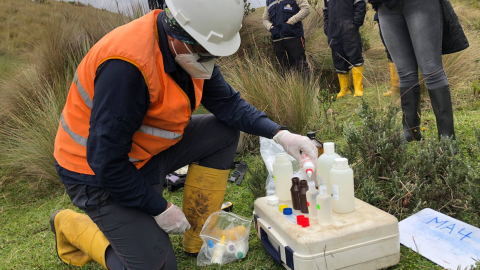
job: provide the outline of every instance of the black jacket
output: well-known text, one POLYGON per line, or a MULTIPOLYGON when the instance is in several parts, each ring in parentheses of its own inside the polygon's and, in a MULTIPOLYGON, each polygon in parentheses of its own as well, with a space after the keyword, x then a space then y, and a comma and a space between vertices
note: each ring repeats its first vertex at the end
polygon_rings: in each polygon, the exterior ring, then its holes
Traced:
POLYGON ((340 30, 342 25, 348 24, 352 24, 357 26, 357 28, 363 25, 366 13, 366 4, 364 0, 324 0, 324 7, 323 11, 324 19, 324 31, 327 36, 338 36, 343 33, 337 33, 342 30, 340 30))

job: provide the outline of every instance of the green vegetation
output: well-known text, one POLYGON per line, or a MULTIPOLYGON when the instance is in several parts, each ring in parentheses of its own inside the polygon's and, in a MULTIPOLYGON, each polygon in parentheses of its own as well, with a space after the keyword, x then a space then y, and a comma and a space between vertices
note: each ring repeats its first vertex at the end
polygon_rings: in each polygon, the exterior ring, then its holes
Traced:
MULTIPOLYGON (((478 28, 474 22, 478 21, 480 10, 477 1, 469 0, 452 1, 465 28, 471 45, 467 51, 445 57, 445 67, 451 83, 458 140, 437 142, 436 126, 428 95, 422 96, 422 130, 425 141, 406 144, 398 138, 401 131, 399 107, 399 97, 386 98, 382 96, 388 85, 388 68, 383 46, 378 35, 378 27, 373 21, 373 13, 370 9, 361 35, 369 42, 370 49, 365 52, 365 95, 363 100, 351 96, 335 101, 334 97, 338 88, 327 42, 322 29, 321 5, 304 21, 306 37, 307 56, 313 72, 307 79, 295 73, 279 74, 268 32, 261 25, 262 8, 252 11, 245 19, 242 31, 242 47, 236 55, 221 60, 220 66, 227 80, 245 99, 266 112, 273 120, 287 125, 297 132, 315 131, 321 141, 335 141, 339 146, 340 153, 354 163, 356 196, 402 219, 426 207, 432 208, 476 226, 480 226, 480 171, 479 164, 480 132, 475 125, 480 119, 478 63, 480 59, 480 48, 478 28), (458 147, 459 155, 452 155, 453 147, 458 147)), ((59 262, 54 252, 55 244, 48 223, 51 213, 60 208, 74 208, 59 181, 53 165, 53 144, 59 117, 76 66, 91 46, 110 30, 129 21, 128 17, 88 7, 48 1, 5 0, 0 2, 0 142, 0 212, 2 223, 0 235, 0 269, 77 269, 59 262)), ((234 213, 248 217, 252 215, 254 198, 265 195, 266 170, 258 151, 258 138, 247 135, 247 147, 236 159, 248 161, 249 171, 242 186, 228 184, 226 200, 234 202, 234 213)), ((252 227, 248 257, 243 260, 224 266, 220 269, 283 269, 269 258, 252 227)), ((441 269, 434 264, 409 249, 402 247, 400 264, 389 269, 441 269)), ((196 269, 196 259, 182 253, 181 236, 171 236, 180 269, 196 269)), ((181 206, 183 191, 164 192, 164 196, 173 203, 181 206)), ((81 269, 102 269, 96 264, 91 264, 81 269)), ((132 14, 139 15, 142 11, 137 7, 132 7, 132 14)), ((212 266, 204 269, 217 269, 221 267, 212 266)))

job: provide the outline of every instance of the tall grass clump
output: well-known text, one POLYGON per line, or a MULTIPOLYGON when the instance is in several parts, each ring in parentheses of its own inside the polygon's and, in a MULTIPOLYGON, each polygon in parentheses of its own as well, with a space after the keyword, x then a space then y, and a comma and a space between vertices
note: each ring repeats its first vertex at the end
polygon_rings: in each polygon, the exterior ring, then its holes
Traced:
POLYGON ((402 219, 424 208, 428 207, 442 212, 454 217, 459 218, 476 226, 480 225, 479 207, 480 167, 477 154, 466 149, 478 147, 480 136, 477 130, 477 145, 467 146, 465 150, 460 148, 458 154, 453 154, 460 145, 455 141, 447 140, 425 139, 419 142, 406 143, 400 137, 403 128, 397 123, 396 111, 399 109, 375 110, 363 103, 359 116, 363 119, 361 125, 347 124, 344 130, 345 143, 339 150, 340 154, 348 158, 354 169, 355 177, 356 197, 372 204, 402 219))
POLYGON ((94 43, 114 27, 122 24, 122 20, 116 15, 84 7, 84 12, 76 12, 68 10, 63 10, 53 17, 43 33, 43 38, 35 42, 36 53, 29 56, 30 63, 29 67, 23 69, 1 86, 1 91, 4 98, 8 99, 9 105, 1 108, 0 115, 0 165, 3 179, 23 179, 35 184, 51 184, 58 178, 54 164, 53 151, 54 141, 59 122, 59 117, 64 106, 67 94, 76 68, 83 57, 94 43))
POLYGON ((228 58, 222 61, 221 66, 226 79, 233 87, 233 88, 241 93, 244 99, 257 108, 265 112, 269 118, 278 123, 287 126, 292 132, 303 133, 308 129, 308 124, 314 120, 318 115, 319 108, 317 96, 320 88, 319 83, 314 77, 306 74, 293 71, 285 72, 281 72, 281 68, 260 52, 254 50, 243 53, 242 57, 238 57, 228 58))

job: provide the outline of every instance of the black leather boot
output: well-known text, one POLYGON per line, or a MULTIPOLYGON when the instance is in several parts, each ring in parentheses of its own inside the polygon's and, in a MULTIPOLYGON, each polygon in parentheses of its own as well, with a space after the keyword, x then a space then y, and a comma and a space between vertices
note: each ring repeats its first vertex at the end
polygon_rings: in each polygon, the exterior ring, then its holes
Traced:
POLYGON ((439 140, 443 137, 447 137, 455 139, 454 123, 453 118, 453 113, 451 97, 449 85, 447 85, 442 87, 434 89, 429 89, 428 91, 431 99, 431 103, 436 117, 437 128, 438 132, 439 140))
POLYGON ((422 138, 420 130, 420 118, 421 114, 420 107, 420 89, 419 85, 415 85, 417 86, 407 88, 403 87, 400 88, 401 104, 403 115, 402 119, 404 135, 405 139, 409 142, 416 140, 421 140, 422 138))

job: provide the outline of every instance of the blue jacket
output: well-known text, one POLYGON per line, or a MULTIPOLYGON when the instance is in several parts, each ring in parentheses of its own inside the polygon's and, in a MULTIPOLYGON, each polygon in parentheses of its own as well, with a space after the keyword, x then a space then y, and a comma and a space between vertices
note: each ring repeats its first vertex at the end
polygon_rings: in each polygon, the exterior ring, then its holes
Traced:
POLYGON ((300 11, 300 9, 295 0, 266 0, 266 7, 269 13, 270 19, 274 27, 270 29, 271 34, 274 41, 287 37, 293 37, 295 38, 304 37, 304 31, 302 21, 292 25, 286 23, 289 19, 300 11))
POLYGON ((324 7, 323 11, 324 17, 324 32, 329 38, 342 36, 345 33, 342 33, 343 29, 347 29, 349 25, 354 25, 358 28, 363 25, 366 13, 366 4, 365 0, 324 0, 324 7))

